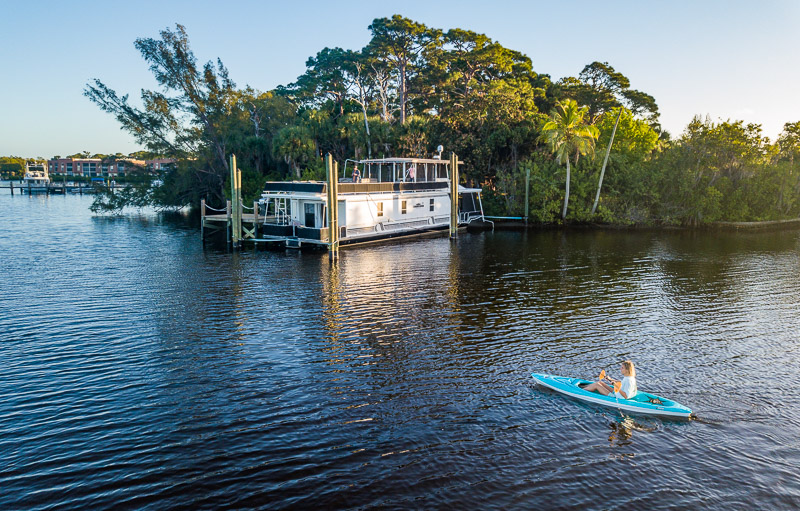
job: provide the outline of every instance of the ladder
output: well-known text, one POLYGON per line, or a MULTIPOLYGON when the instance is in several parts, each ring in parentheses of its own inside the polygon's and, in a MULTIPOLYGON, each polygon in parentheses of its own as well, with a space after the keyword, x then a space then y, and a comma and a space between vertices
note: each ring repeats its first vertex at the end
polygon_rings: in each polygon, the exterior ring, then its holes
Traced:
POLYGON ((280 225, 288 225, 290 216, 289 215, 289 207, 288 203, 289 199, 286 197, 276 197, 275 200, 276 222, 280 225))

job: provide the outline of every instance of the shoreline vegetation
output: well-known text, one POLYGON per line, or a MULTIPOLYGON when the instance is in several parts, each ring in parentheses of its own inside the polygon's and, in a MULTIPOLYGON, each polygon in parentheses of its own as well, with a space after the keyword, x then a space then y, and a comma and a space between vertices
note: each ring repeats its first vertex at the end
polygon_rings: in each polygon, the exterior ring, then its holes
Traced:
POLYGON ((88 82, 83 94, 112 116, 150 152, 179 159, 156 192, 146 193, 132 185, 130 194, 98 195, 92 210, 114 212, 127 205, 175 208, 197 205, 203 197, 211 204, 222 204, 227 195, 228 155, 235 153, 242 171, 245 202, 258 198, 266 180, 318 180, 324 176, 322 156, 330 152, 336 160, 397 156, 429 158, 440 144, 464 161, 463 184, 482 187, 486 215, 521 217, 527 206, 529 225, 669 226, 743 228, 741 222, 779 222, 771 225, 796 226, 800 206, 800 122, 788 122, 775 142, 762 135, 761 125, 734 120, 693 119, 677 137, 661 129, 656 99, 631 87, 629 79, 606 62, 591 62, 576 76, 552 81, 549 75, 535 71, 529 57, 470 30, 433 28, 398 15, 373 20, 370 43, 360 50, 324 48, 306 61, 307 71, 293 83, 268 91, 237 87, 220 59, 199 66, 183 25, 162 31, 159 38, 139 38, 134 43, 161 87, 143 91, 137 106, 98 79, 88 82))

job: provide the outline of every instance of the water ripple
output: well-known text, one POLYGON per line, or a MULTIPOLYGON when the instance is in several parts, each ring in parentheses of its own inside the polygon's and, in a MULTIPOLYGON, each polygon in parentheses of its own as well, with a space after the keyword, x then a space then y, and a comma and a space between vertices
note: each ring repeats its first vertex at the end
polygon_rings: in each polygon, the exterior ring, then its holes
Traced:
POLYGON ((435 238, 343 250, 337 265, 323 253, 244 251, 234 255, 212 244, 203 249, 192 221, 144 213, 115 218, 91 217, 88 197, 0 197, 0 218, 21 218, 0 228, 0 269, 9 278, 0 297, 0 453, 0 509, 141 508, 530 508, 794 508, 799 507, 800 413, 785 404, 799 379, 800 238, 795 232, 750 234, 560 231, 501 232, 462 236, 457 242, 435 238), (531 384, 530 370, 593 377, 601 367, 613 372, 624 357, 636 360, 641 388, 664 394, 696 409, 698 420, 682 423, 628 416, 568 400, 531 384), (45 224, 53 235, 35 236, 45 224))

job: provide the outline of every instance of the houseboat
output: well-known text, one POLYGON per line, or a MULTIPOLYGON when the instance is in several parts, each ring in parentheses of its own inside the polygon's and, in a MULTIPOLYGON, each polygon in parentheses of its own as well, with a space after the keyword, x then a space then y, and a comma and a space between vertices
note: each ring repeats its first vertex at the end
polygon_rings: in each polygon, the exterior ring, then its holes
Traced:
POLYGON ((26 162, 26 168, 22 185, 22 189, 23 193, 47 193, 50 182, 49 174, 47 168, 47 164, 39 162, 26 162))
MULTIPOLYGON (((349 244, 399 236, 410 235, 449 227, 451 206, 450 189, 450 162, 442 159, 402 158, 386 158, 346 161, 338 180, 338 223, 340 244, 349 244)), ((281 242, 293 248, 311 244, 326 245, 329 241, 327 219, 327 184, 323 182, 267 182, 258 206, 265 219, 260 228, 264 240, 281 242)), ((480 189, 459 186, 458 224, 463 226, 477 221, 484 221, 480 189)))

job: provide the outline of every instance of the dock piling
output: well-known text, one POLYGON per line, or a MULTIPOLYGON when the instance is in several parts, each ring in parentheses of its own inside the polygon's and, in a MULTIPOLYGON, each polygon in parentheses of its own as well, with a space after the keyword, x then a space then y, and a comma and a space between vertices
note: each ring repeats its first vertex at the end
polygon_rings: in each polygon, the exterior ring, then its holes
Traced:
POLYGON ((338 256, 339 242, 338 211, 338 164, 333 161, 332 155, 329 152, 325 157, 325 162, 327 174, 327 211, 328 235, 329 257, 333 260, 338 256))
POLYGON ((204 237, 205 231, 205 227, 206 205, 206 201, 205 199, 201 199, 201 239, 204 243, 205 239, 205 235, 204 237))
POLYGON ((459 180, 458 163, 458 158, 453 151, 450 160, 450 168, 451 180, 450 187, 451 201, 450 224, 450 238, 453 239, 457 238, 458 228, 458 184, 459 180))
POLYGON ((530 172, 530 168, 526 169, 525 193, 525 199, 524 214, 525 222, 527 225, 527 221, 529 212, 529 194, 530 172))
POLYGON ((231 244, 232 228, 232 205, 230 200, 226 200, 226 242, 231 244))
POLYGON ((236 165, 236 158, 235 154, 231 154, 229 163, 231 174, 231 199, 230 204, 232 205, 231 218, 231 240, 234 248, 239 248, 242 237, 242 209, 241 186, 241 172, 236 165))
POLYGON ((253 205, 254 216, 253 221, 253 235, 254 239, 258 239, 259 233, 259 202, 256 200, 254 200, 253 205))

